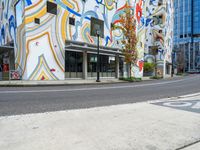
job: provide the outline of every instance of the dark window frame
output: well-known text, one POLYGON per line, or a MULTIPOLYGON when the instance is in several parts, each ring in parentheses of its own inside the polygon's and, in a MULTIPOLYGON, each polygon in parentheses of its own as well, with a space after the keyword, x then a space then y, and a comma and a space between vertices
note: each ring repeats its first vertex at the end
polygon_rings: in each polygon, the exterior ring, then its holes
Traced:
POLYGON ((69 17, 69 25, 75 26, 75 18, 71 17, 69 17))
POLYGON ((54 14, 52 15, 57 15, 57 4, 53 2, 47 1, 46 6, 47 4, 47 13, 54 14))
POLYGON ((38 18, 34 18, 34 21, 36 24, 40 24, 40 19, 38 18))

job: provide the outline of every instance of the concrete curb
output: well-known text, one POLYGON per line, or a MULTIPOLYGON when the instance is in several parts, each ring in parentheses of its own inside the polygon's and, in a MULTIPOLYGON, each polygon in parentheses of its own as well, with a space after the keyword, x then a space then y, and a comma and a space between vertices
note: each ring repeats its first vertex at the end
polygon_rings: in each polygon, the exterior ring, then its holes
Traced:
POLYGON ((72 86, 89 85, 100 85, 113 84, 128 83, 143 82, 154 81, 161 80, 159 81, 166 80, 170 80, 178 78, 181 78, 180 77, 176 77, 172 78, 158 79, 144 79, 146 80, 132 82, 120 80, 102 80, 102 82, 98 82, 98 83, 93 80, 89 81, 90 80, 83 81, 81 79, 79 83, 78 80, 75 82, 74 83, 69 81, 64 80, 63 82, 61 81, 43 81, 11 81, 2 81, 3 82, 2 84, 0 80, 0 87, 29 87, 46 86, 72 86), (86 82, 88 81, 90 82, 86 82))
POLYGON ((111 81, 113 82, 103 82, 95 83, 97 82, 87 83, 33 83, 29 84, 25 83, 19 83, 15 84, 15 83, 4 84, 0 84, 0 87, 30 87, 45 86, 72 86, 87 85, 98 85, 113 84, 128 83, 127 81, 121 81, 115 82, 111 81))

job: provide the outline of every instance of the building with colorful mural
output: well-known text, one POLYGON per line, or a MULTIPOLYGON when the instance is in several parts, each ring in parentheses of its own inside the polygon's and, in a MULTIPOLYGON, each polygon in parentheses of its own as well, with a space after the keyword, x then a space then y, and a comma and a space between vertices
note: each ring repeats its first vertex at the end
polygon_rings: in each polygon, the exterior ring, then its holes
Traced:
POLYGON ((137 65, 132 68, 132 74, 136 77, 143 77, 143 67, 144 61, 149 61, 152 57, 149 53, 149 47, 159 45, 158 61, 159 65, 164 66, 165 62, 171 62, 172 38, 172 23, 170 22, 173 15, 173 6, 172 0, 163 0, 160 5, 161 0, 0 0, 0 62, 3 72, 8 72, 11 70, 18 70, 23 80, 62 80, 70 78, 84 78, 84 79, 96 77, 97 55, 96 45, 97 43, 97 38, 90 35, 90 29, 91 17, 97 18, 104 21, 104 38, 100 38, 100 76, 104 78, 117 78, 128 75, 128 70, 125 64, 121 50, 122 46, 121 41, 123 37, 122 33, 120 29, 112 30, 112 24, 118 25, 119 21, 120 15, 124 13, 124 9, 127 4, 131 6, 135 12, 135 17, 137 21, 137 31, 138 43, 137 50, 139 55, 137 65), (161 19, 159 14, 163 14, 161 19), (159 23, 159 18, 163 21, 159 23))
POLYGON ((145 53, 144 60, 148 62, 152 62, 155 60, 155 56, 151 53, 156 53, 156 61, 158 68, 158 75, 163 76, 169 75, 171 74, 172 64, 172 59, 173 38, 173 14, 174 16, 173 7, 173 0, 146 0, 143 6, 143 10, 145 10, 143 14, 142 22, 145 29, 145 44, 144 51, 145 53), (156 49, 157 49, 157 52, 151 52, 156 49))

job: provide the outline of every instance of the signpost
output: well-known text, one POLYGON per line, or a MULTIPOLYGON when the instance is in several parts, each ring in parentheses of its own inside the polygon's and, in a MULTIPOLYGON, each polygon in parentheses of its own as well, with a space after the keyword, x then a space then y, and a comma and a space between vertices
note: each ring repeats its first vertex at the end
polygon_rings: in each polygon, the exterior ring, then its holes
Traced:
POLYGON ((91 17, 91 31, 90 35, 93 36, 97 37, 97 78, 96 82, 100 82, 100 51, 99 49, 100 45, 99 43, 100 37, 103 38, 104 38, 104 21, 101 20, 93 17, 91 17))

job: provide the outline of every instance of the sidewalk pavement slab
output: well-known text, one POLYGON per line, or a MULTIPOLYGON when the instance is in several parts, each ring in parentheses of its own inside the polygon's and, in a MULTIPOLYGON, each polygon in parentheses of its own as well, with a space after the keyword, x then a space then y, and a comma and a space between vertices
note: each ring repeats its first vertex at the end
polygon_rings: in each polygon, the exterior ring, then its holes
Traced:
MULTIPOLYGON (((183 110, 160 106, 152 104, 155 101, 148 102, 102 107, 86 109, 63 111, 44 113, 2 117, 0 117, 0 149, 3 150, 175 150, 196 141, 200 140, 200 114, 183 110)), ((183 98, 181 99, 188 100, 200 99, 200 94, 193 97, 183 98)), ((194 150, 198 150, 199 146, 199 142, 195 145, 192 145, 194 150)))
MULTIPOLYGON (((0 149, 3 150, 65 150, 142 150, 174 150, 195 142, 200 140, 200 114, 151 104, 161 101, 170 101, 167 99, 163 100, 131 104, 86 109, 63 111, 44 113, 23 115, 4 117, 0 117, 0 149)), ((178 101, 200 99, 200 95, 194 95, 196 96, 178 99, 178 101)), ((189 147, 185 150, 195 149, 193 150, 198 150, 200 145, 197 143, 189 147)))

